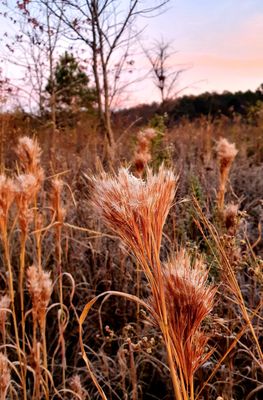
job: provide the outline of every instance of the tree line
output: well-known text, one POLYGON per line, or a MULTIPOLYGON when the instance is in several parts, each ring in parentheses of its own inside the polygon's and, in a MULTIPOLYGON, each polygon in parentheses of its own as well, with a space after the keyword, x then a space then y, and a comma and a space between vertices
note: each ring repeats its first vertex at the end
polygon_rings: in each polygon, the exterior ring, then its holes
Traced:
POLYGON ((240 91, 234 93, 227 91, 221 93, 211 92, 213 93, 206 92, 199 95, 187 95, 181 96, 174 100, 168 100, 162 103, 143 104, 132 108, 119 110, 115 115, 125 120, 127 124, 137 120, 139 124, 146 124, 153 116, 157 114, 165 116, 166 120, 168 126, 172 126, 178 122, 183 118, 187 118, 193 120, 203 116, 214 119, 221 116, 225 116, 231 119, 238 115, 249 123, 256 123, 259 115, 263 109, 263 84, 255 91, 248 90, 244 92, 240 91))

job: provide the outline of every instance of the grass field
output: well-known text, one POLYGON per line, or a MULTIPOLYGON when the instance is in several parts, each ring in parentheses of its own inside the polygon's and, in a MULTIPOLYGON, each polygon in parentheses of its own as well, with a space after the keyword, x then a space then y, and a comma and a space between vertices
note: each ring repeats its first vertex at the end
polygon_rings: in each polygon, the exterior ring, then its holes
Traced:
POLYGON ((204 400, 261 399, 263 391, 262 255, 263 189, 263 121, 248 125, 239 118, 198 119, 192 122, 186 119, 167 129, 163 117, 154 117, 147 126, 123 127, 120 122, 115 128, 117 146, 114 161, 106 162, 103 147, 103 138, 96 134, 96 120, 80 120, 76 127, 58 132, 51 150, 50 128, 28 118, 6 114, 1 116, 0 237, 0 399, 73 399, 144 400, 149 399, 204 400))

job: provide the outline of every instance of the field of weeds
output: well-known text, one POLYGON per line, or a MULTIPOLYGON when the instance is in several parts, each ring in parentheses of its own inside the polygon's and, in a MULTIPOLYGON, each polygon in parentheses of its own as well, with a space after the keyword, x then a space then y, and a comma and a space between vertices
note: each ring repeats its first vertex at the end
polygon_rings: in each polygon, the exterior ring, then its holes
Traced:
POLYGON ((29 121, 18 122, 3 114, 2 119, 0 198, 0 399, 73 399, 144 400, 149 399, 204 400, 261 399, 263 391, 262 255, 263 251, 261 227, 263 219, 263 133, 261 124, 248 125, 237 119, 231 121, 223 117, 213 121, 202 119, 191 122, 186 120, 167 130, 160 116, 149 122, 149 126, 119 130, 116 155, 110 163, 105 161, 102 138, 95 136, 95 126, 80 123, 72 131, 58 132, 54 146, 50 149, 48 129, 38 129, 29 121))

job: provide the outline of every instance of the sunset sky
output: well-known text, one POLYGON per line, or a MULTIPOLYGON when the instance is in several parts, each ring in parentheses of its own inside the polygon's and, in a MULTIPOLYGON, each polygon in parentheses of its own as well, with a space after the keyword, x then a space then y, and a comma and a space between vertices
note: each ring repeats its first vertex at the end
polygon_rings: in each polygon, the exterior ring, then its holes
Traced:
MULTIPOLYGON (((263 81, 263 0, 170 0, 164 12, 155 18, 141 19, 137 22, 137 29, 145 28, 140 39, 143 46, 149 49, 156 40, 171 41, 174 52, 171 62, 172 68, 185 69, 178 82, 175 90, 181 94, 196 94, 208 91, 214 91, 221 92, 225 90, 231 91, 257 89, 263 81)), ((132 80, 144 76, 144 79, 127 89, 120 100, 119 106, 130 106, 135 104, 160 100, 158 91, 154 86, 149 76, 145 78, 150 68, 149 64, 142 51, 141 46, 137 46, 136 50, 137 54, 134 73, 127 77, 132 80)), ((3 62, 1 66, 5 75, 13 79, 17 77, 19 83, 20 75, 18 67, 7 61, 3 62)), ((12 30, 13 26, 7 23, 6 19, 1 17, 0 34, 3 38, 4 32, 12 30)), ((148 5, 153 4, 151 0, 146 0, 148 5)), ((1 51, 6 49, 3 42, 1 51)), ((125 3, 129 0, 119 0, 125 3)), ((11 1, 15 4, 15 0, 11 1)))
MULTIPOLYGON (((206 91, 216 91, 221 92, 225 90, 233 91, 250 89, 255 90, 263 81, 263 0, 172 0, 164 14, 152 20, 142 21, 149 26, 143 35, 145 42, 161 38, 168 39, 173 42, 173 47, 176 52, 173 58, 173 64, 183 65, 187 66, 187 71, 183 73, 178 84, 178 90, 187 87, 183 93, 198 93, 206 91)), ((136 94, 136 100, 147 101, 156 97, 156 91, 149 82, 145 81, 142 90, 136 94)))

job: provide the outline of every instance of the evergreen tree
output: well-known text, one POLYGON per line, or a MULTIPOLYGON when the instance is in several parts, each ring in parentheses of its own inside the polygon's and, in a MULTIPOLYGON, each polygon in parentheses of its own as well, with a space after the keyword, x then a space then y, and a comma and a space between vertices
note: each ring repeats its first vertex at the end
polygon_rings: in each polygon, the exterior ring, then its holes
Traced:
POLYGON ((81 110, 92 111, 95 101, 95 90, 89 87, 89 79, 85 72, 81 70, 78 62, 75 58, 73 54, 70 54, 66 51, 60 58, 56 65, 54 74, 53 83, 51 78, 49 78, 46 88, 47 92, 51 95, 53 86, 55 88, 56 98, 56 104, 58 113, 66 114, 63 111, 67 112, 69 116, 81 110))

